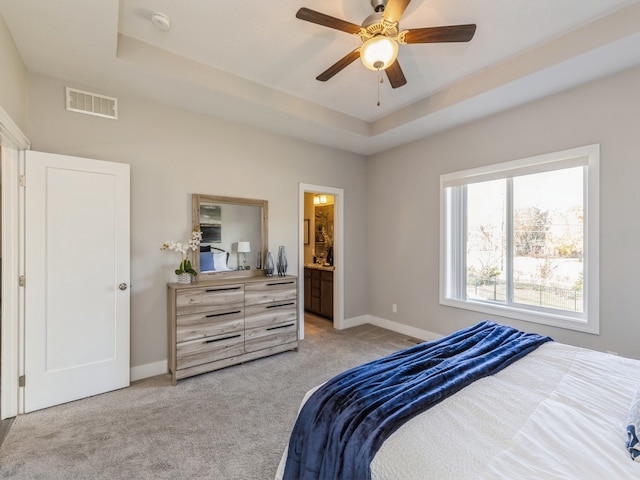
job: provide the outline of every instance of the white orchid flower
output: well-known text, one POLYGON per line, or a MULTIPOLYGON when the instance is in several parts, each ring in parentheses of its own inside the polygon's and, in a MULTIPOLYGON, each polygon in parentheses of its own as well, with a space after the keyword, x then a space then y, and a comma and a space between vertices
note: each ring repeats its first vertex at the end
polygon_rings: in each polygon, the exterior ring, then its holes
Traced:
POLYGON ((191 235, 191 239, 184 243, 181 242, 167 241, 162 244, 161 250, 170 250, 175 251, 181 254, 181 261, 179 266, 176 270, 176 274, 179 275, 186 272, 197 276, 197 272, 194 270, 188 257, 190 251, 196 252, 199 248, 202 237, 202 232, 194 230, 191 235))

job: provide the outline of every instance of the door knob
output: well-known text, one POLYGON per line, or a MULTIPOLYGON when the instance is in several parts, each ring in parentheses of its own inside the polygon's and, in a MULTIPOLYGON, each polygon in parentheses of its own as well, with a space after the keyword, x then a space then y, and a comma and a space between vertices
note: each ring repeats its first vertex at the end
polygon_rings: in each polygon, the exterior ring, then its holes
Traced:
POLYGON ((124 283, 120 283, 118 287, 119 289, 124 291, 125 290, 127 289, 127 284, 123 282, 124 283))

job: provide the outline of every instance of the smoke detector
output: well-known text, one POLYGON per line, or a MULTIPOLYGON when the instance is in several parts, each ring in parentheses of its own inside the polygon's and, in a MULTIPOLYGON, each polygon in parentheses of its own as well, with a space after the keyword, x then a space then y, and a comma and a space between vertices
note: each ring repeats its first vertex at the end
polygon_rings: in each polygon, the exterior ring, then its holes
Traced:
POLYGON ((170 28, 170 20, 168 16, 160 12, 153 12, 151 16, 151 23, 159 30, 164 31, 168 31, 170 28))

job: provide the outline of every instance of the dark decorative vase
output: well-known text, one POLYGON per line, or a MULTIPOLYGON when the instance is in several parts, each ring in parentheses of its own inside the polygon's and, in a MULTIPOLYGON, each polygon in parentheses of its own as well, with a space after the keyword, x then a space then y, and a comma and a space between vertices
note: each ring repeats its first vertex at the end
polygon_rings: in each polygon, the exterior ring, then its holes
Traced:
POLYGON ((333 251, 333 247, 331 246, 328 247, 326 262, 331 266, 333 266, 334 262, 333 251))
POLYGON ((267 252, 267 253, 264 264, 264 272, 267 277, 269 277, 273 276, 274 270, 274 262, 273 257, 271 252, 267 252))
POLYGON ((288 265, 285 246, 280 246, 278 252, 278 259, 277 270, 279 276, 285 276, 287 271, 288 265))
POLYGON ((258 270, 262 268, 262 252, 258 251, 257 254, 257 258, 256 269, 258 269, 258 270))

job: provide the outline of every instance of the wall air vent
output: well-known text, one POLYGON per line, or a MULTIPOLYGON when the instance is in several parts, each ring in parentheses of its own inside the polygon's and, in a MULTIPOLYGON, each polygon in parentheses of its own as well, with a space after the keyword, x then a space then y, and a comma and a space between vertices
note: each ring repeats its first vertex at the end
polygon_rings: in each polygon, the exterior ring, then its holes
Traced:
POLYGON ((118 114, 117 99, 115 98, 66 87, 66 110, 71 111, 104 117, 114 119, 118 119, 118 114))

